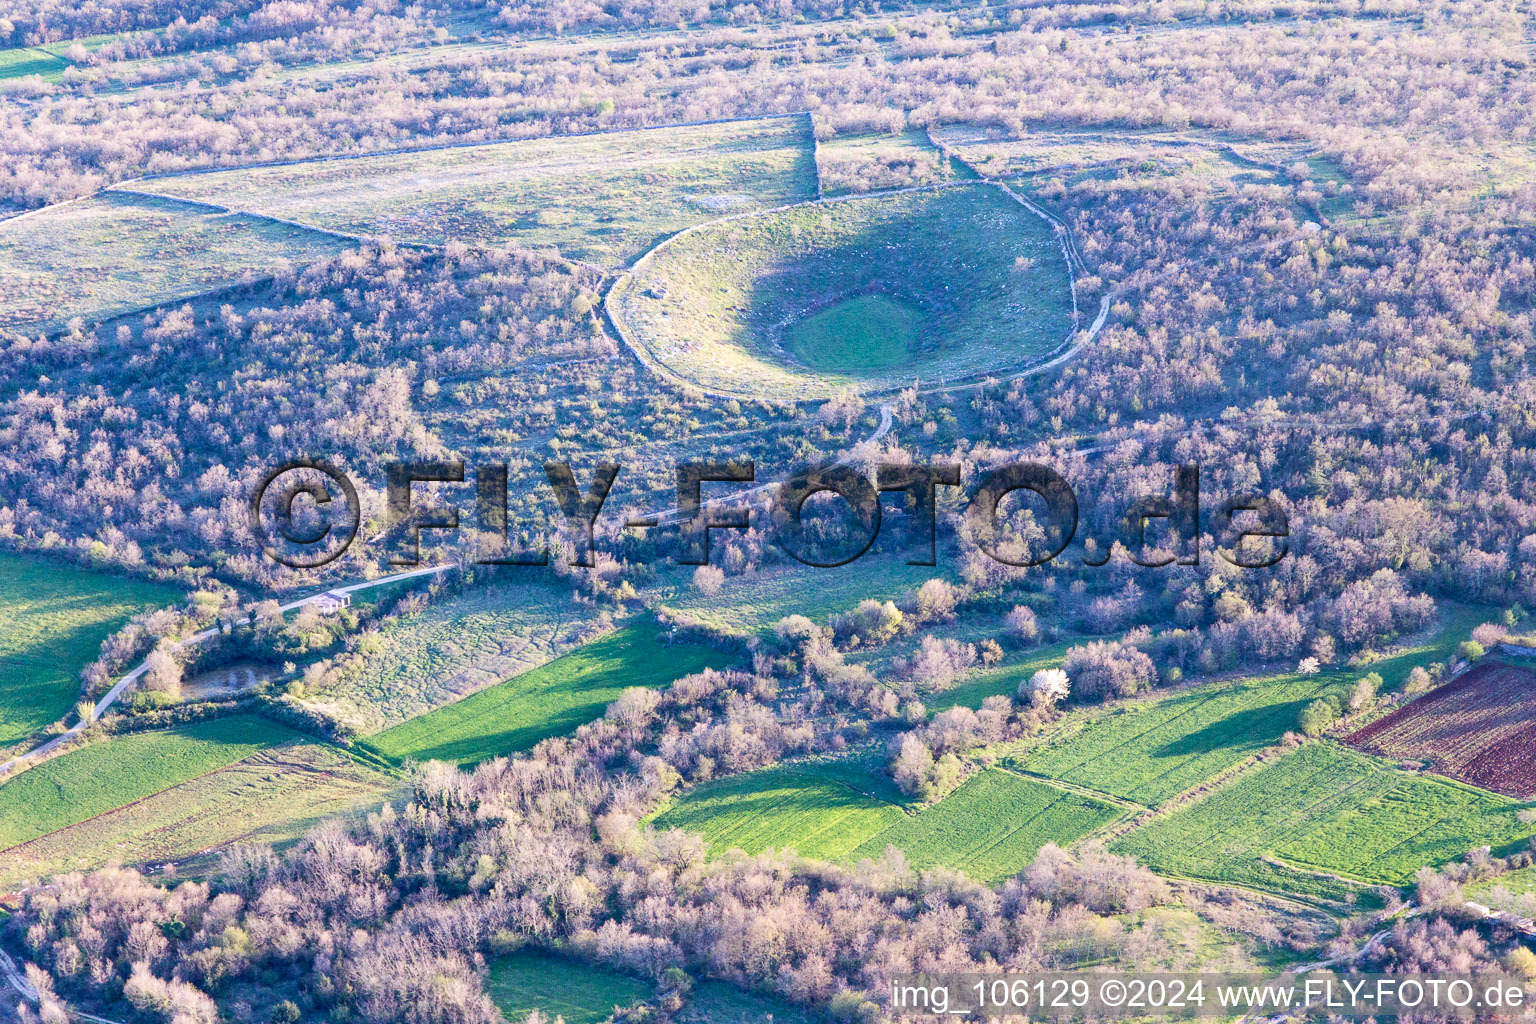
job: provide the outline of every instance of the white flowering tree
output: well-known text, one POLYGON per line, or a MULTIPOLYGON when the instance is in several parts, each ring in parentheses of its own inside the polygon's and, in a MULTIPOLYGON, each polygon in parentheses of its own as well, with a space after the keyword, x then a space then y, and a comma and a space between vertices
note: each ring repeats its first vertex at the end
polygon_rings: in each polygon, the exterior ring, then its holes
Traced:
POLYGON ((1037 670, 1025 684, 1022 696, 1026 696, 1035 706, 1053 706, 1066 698, 1070 692, 1070 681, 1066 672, 1059 668, 1037 670))

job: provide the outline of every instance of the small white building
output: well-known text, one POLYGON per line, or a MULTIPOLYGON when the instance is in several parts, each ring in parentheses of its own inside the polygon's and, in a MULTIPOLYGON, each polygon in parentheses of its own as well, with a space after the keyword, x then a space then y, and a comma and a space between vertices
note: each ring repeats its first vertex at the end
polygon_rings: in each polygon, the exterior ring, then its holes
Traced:
POLYGON ((330 591, 313 598, 309 603, 319 614, 330 615, 350 606, 351 600, 351 594, 340 591, 330 591))

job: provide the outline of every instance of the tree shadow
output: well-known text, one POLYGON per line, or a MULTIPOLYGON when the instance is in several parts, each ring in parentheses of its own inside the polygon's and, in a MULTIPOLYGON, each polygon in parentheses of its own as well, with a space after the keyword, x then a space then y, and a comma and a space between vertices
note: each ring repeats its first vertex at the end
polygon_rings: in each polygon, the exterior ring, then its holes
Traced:
POLYGON ((1276 742, 1296 724, 1301 712, 1313 698, 1308 698, 1241 711, 1211 723, 1200 729, 1173 740, 1156 751, 1157 756, 1199 755, 1227 748, 1259 748, 1276 742))

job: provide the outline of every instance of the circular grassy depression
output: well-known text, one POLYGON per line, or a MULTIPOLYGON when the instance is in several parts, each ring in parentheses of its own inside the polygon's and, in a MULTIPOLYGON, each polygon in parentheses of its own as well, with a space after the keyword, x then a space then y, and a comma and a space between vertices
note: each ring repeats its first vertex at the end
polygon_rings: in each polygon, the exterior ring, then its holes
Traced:
POLYGON ((921 333, 923 317, 919 311, 886 295, 872 294, 845 300, 795 322, 789 329, 790 351, 811 370, 841 374, 855 374, 888 369, 905 363, 921 333))
POLYGON ((762 397, 818 399, 847 387, 866 393, 967 378, 1025 366, 1059 344, 1071 330, 1070 280, 1062 252, 1049 225, 995 186, 978 184, 897 195, 818 203, 708 225, 676 236, 641 260, 628 280, 611 295, 610 310, 630 341, 672 372, 712 390, 762 397))

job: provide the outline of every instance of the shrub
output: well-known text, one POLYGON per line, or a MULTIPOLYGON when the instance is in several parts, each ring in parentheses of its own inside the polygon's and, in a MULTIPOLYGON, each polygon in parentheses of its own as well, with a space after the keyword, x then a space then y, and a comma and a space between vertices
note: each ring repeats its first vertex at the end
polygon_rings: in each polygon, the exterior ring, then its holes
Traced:
POLYGON ((1369 707, 1374 702, 1379 689, 1383 682, 1382 677, 1377 673, 1373 672, 1367 674, 1357 681, 1351 689, 1348 699, 1348 708, 1353 713, 1361 711, 1369 707))
POLYGON ((1134 646, 1119 642, 1097 641, 1070 649, 1062 667, 1073 683, 1079 696, 1085 698, 1108 699, 1133 695, 1151 686, 1157 679, 1156 670, 1149 656, 1134 646))
POLYGON ((1035 613, 1027 606, 1019 605, 1012 608, 1003 619, 1009 637, 1015 642, 1021 645, 1033 644, 1039 638, 1039 628, 1035 613))
POLYGON ((696 569, 693 578, 694 586, 702 593, 709 596, 717 595, 720 591, 724 581, 724 571, 712 565, 703 565, 696 569))
POLYGON ((982 664, 989 667, 1001 661, 1004 653, 1000 645, 993 638, 987 638, 979 642, 977 648, 982 664))
POLYGON ((1070 681, 1066 672, 1058 668, 1037 670, 1019 689, 1019 696, 1026 699, 1034 706, 1052 706, 1066 699, 1070 693, 1070 681))
POLYGON ((1318 699, 1310 703, 1301 711, 1298 723, 1300 731, 1306 736, 1314 737, 1319 735, 1338 718, 1338 709, 1330 700, 1318 699))

